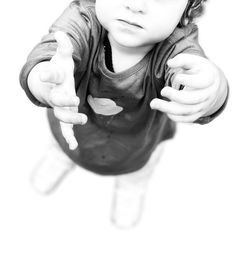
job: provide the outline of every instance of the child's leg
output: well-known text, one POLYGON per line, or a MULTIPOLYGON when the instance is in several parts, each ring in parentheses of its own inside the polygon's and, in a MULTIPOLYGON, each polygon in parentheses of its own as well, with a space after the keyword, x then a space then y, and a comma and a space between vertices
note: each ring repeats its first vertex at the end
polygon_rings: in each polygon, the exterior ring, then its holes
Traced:
POLYGON ((75 165, 71 159, 63 152, 58 143, 51 134, 50 144, 45 153, 38 163, 36 165, 31 175, 31 182, 33 187, 39 192, 43 194, 48 194, 54 190, 60 183, 67 174, 74 169, 75 165))
POLYGON ((129 228, 135 226, 141 218, 143 211, 144 204, 147 188, 148 183, 153 172, 155 168, 164 149, 163 144, 160 144, 152 155, 150 159, 145 166, 141 169, 133 173, 122 175, 116 176, 115 181, 114 192, 112 205, 111 218, 112 222, 117 226, 123 228, 129 228))

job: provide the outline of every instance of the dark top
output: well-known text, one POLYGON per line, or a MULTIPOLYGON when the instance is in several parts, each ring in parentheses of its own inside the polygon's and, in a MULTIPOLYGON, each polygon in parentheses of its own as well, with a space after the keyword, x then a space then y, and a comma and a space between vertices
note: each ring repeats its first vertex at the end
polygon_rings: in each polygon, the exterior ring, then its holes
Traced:
MULTIPOLYGON (((75 64, 75 83, 77 95, 80 99, 79 112, 84 113, 89 117, 86 125, 74 125, 74 133, 78 143, 78 149, 70 151, 68 145, 62 135, 59 122, 54 116, 52 109, 48 108, 49 121, 53 134, 67 155, 78 164, 96 173, 107 175, 114 175, 132 172, 138 170, 145 164, 156 147, 162 141, 172 138, 175 132, 175 123, 168 118, 166 114, 150 109, 149 102, 156 97, 161 98, 160 91, 165 86, 170 86, 174 71, 167 66, 167 60, 182 52, 205 56, 198 42, 198 33, 197 26, 192 24, 182 28, 178 28, 165 40, 157 45, 140 61, 132 67, 124 71, 117 73, 112 72, 112 64, 107 54, 107 33, 97 20, 94 7, 94 1, 74 1, 70 5, 51 27, 48 34, 42 38, 41 42, 32 50, 20 74, 20 82, 30 100, 40 106, 45 106, 34 97, 29 90, 27 83, 28 74, 35 65, 41 61, 50 60, 55 53, 57 44, 54 38, 54 32, 60 30, 66 32, 71 39, 74 49, 73 57, 75 64)), ((210 117, 200 118, 197 122, 203 124, 209 122, 222 111, 223 107, 210 117)))

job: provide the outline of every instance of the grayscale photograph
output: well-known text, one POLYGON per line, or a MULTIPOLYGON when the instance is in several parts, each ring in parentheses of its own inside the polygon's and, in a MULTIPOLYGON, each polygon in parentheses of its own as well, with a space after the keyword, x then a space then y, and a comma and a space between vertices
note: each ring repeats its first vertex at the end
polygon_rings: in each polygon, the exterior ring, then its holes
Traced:
POLYGON ((97 256, 102 255, 121 256, 250 256, 250 162, 249 158, 250 130, 250 99, 249 71, 250 43, 247 1, 205 0, 72 0, 16 1, 4 1, 0 18, 2 57, 0 61, 2 74, 1 127, 2 152, 0 178, 0 255, 5 256, 97 256))

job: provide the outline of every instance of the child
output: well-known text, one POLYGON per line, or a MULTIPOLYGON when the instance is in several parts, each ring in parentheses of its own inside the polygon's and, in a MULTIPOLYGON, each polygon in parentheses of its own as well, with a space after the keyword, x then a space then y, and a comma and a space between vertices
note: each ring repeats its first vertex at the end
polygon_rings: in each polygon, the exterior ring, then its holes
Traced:
POLYGON ((39 106, 48 107, 48 118, 52 132, 56 140, 34 173, 33 182, 37 189, 45 193, 51 192, 59 182, 76 164, 98 174, 116 176, 112 214, 112 221, 119 227, 130 227, 136 224, 140 218, 148 181, 161 153, 164 141, 173 137, 175 130, 175 122, 200 123, 208 123, 223 110, 228 94, 227 82, 221 70, 206 58, 198 42, 198 30, 193 21, 203 10, 204 0, 75 0, 70 5, 51 27, 48 33, 32 51, 20 74, 20 82, 30 100, 39 106))

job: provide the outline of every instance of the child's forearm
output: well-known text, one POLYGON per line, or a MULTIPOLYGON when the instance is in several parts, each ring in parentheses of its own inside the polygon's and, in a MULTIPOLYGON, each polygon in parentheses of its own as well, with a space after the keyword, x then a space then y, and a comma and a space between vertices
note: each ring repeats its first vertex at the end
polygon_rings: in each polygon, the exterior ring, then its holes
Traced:
POLYGON ((36 99, 42 103, 49 105, 48 96, 51 89, 49 86, 44 86, 40 79, 40 74, 42 70, 44 70, 49 61, 45 61, 40 63, 39 63, 35 66, 33 68, 30 72, 28 76, 27 81, 28 87, 30 91, 36 99))

